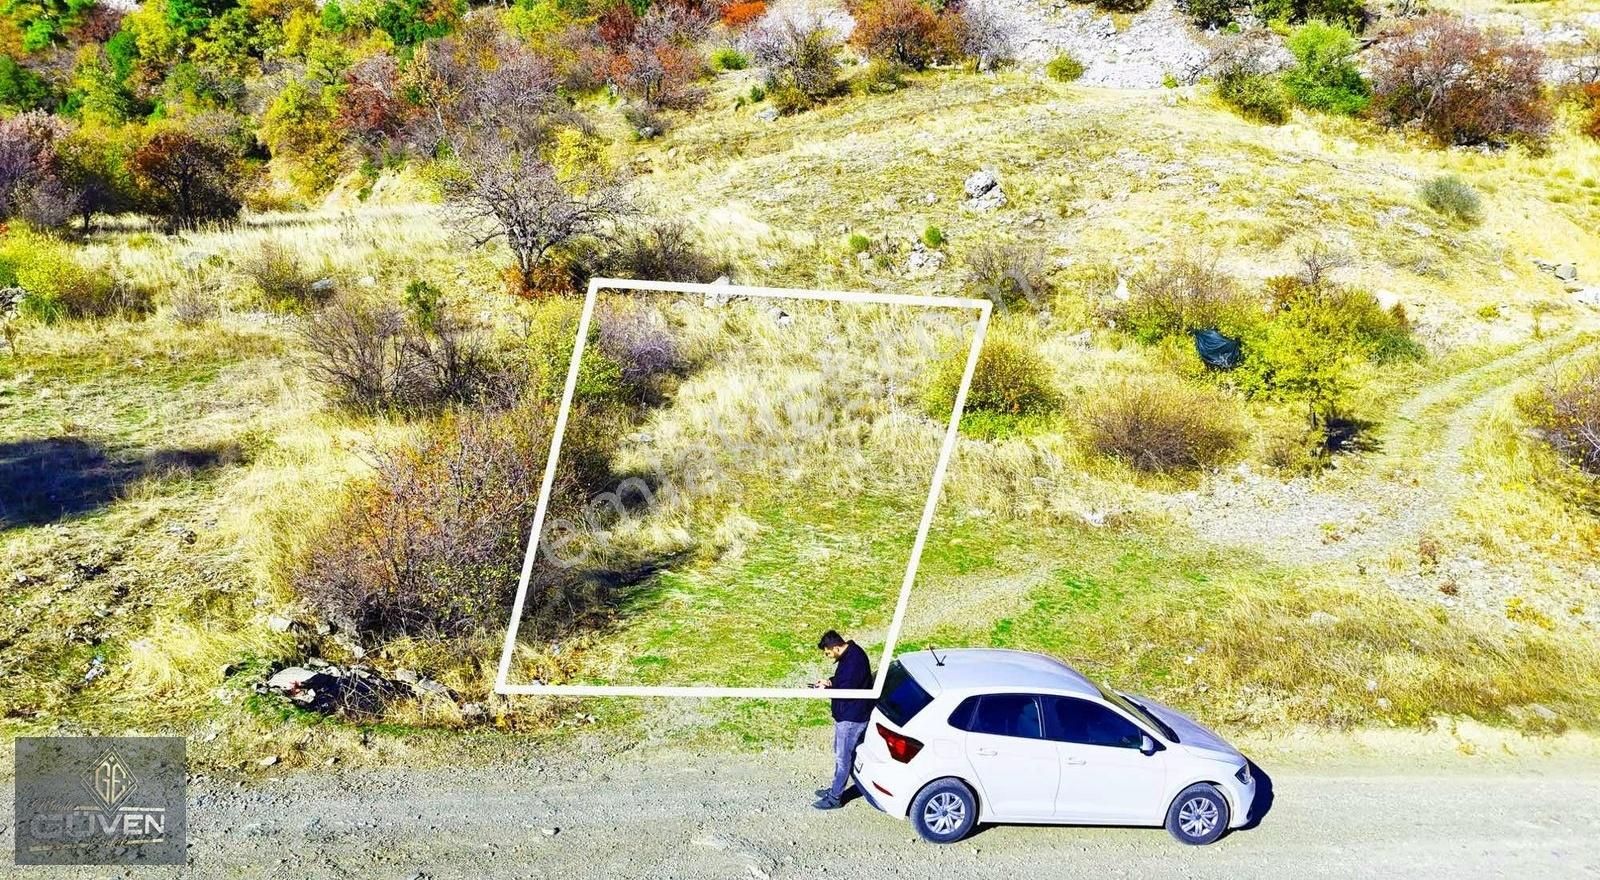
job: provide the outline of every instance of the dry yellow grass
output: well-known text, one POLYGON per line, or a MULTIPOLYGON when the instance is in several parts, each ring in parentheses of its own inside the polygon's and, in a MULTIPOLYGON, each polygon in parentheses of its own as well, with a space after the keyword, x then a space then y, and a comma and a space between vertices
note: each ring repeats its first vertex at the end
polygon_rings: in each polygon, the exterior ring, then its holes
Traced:
MULTIPOLYGON (((1060 420, 998 440, 963 440, 947 489, 924 597, 971 589, 984 602, 932 607, 921 636, 1004 642, 1017 632, 1115 671, 1125 625, 1097 643, 1052 643, 1042 634, 1074 624, 1083 598, 1113 623, 1144 607, 1124 587, 1150 580, 1173 604, 1189 589, 1228 627, 1275 614, 1273 636, 1315 648, 1278 657, 1238 693, 1240 725, 1298 720, 1379 721, 1357 662, 1380 667, 1406 722, 1427 716, 1429 687, 1445 682, 1453 709, 1514 721, 1506 702, 1553 694, 1577 715, 1596 638, 1586 616, 1550 613, 1594 588, 1569 576, 1600 547, 1592 513, 1573 503, 1570 477, 1522 435, 1510 405, 1487 400, 1462 459, 1475 480, 1437 537, 1526 573, 1553 631, 1506 618, 1501 608, 1441 612, 1427 600, 1391 596, 1383 565, 1283 568, 1252 554, 1200 549, 1173 512, 1196 478, 1145 478, 1084 451, 1072 415, 1110 382, 1151 373, 1185 374, 1183 352, 1135 346, 1093 321, 1116 279, 1187 249, 1217 251, 1231 272, 1252 280, 1293 269, 1300 249, 1322 240, 1351 257, 1338 276, 1402 300, 1441 359, 1366 377, 1361 407, 1376 416, 1544 333, 1562 334, 1595 324, 1531 258, 1600 266, 1599 145, 1563 135, 1548 155, 1439 151, 1360 123, 1300 115, 1280 129, 1253 125, 1218 107, 1201 88, 1132 94, 1064 86, 1013 73, 990 77, 934 73, 893 95, 843 99, 815 113, 770 124, 729 108, 738 78, 728 78, 711 112, 681 120, 665 141, 616 149, 642 168, 641 192, 665 214, 687 218, 738 263, 740 282, 963 295, 961 257, 992 237, 1041 243, 1060 270, 1061 291, 1044 314, 1002 315, 996 327, 1025 339, 1050 363, 1066 400, 1060 420), (1484 195, 1482 224, 1461 229, 1421 205, 1416 187, 1437 173, 1459 174, 1484 195), (960 182, 981 164, 997 167, 1011 204, 991 215, 964 208, 960 182), (932 223, 947 234, 945 268, 930 274, 905 272, 911 239, 932 223), (1303 617, 1327 603, 1358 596, 1333 630, 1311 629, 1303 617), (1409 652, 1393 620, 1421 627, 1433 654, 1409 652), (852 231, 869 237, 878 260, 859 261, 843 244, 852 231), (1350 668, 1316 670, 1317 653, 1348 658, 1350 668), (1506 686, 1547 660, 1546 681, 1506 686), (1085 572, 1098 593, 1061 591, 1085 572), (1210 586, 1225 578, 1238 600, 1210 586)), ((238 228, 163 238, 130 226, 97 235, 85 254, 161 291, 196 283, 230 305, 221 320, 194 330, 157 318, 27 329, 25 360, 0 358, 0 442, 55 436, 93 437, 137 450, 234 443, 249 454, 198 479, 146 478, 81 518, 0 533, 0 570, 39 576, 7 591, 5 670, 30 669, 6 695, 9 731, 69 724, 140 728, 238 726, 219 753, 295 738, 236 691, 217 697, 221 666, 291 657, 294 639, 268 630, 264 617, 291 604, 286 568, 334 511, 340 488, 365 471, 363 449, 405 438, 426 425, 332 414, 305 380, 288 320, 254 313, 256 294, 236 267, 238 255, 273 240, 339 283, 395 293, 412 277, 426 278, 491 321, 520 320, 498 291, 503 249, 460 250, 430 206, 393 205, 256 217, 238 228), (111 576, 67 582, 87 549, 110 551, 115 582, 141 598, 117 614, 111 576), (95 653, 105 654, 106 676, 83 683, 95 653), (97 641, 60 644, 89 624, 97 641), (194 544, 164 530, 175 522, 195 532, 194 544)), ((874 350, 898 325, 860 321, 832 339, 797 325, 779 334, 750 309, 694 326, 695 343, 720 360, 654 419, 655 449, 625 449, 629 465, 708 439, 697 427, 716 416, 759 441, 763 406, 826 410, 832 391, 779 368, 798 353, 874 350), (728 357, 713 342, 729 331, 764 343, 728 357)), ((827 477, 839 484, 882 473, 889 488, 912 485, 893 452, 925 453, 938 435, 911 407, 925 361, 911 348, 891 351, 870 378, 896 390, 863 429, 826 432, 809 452, 845 462, 827 477)), ((667 546, 698 529, 735 574, 782 565, 761 549, 773 534, 805 561, 863 547, 784 536, 773 512, 733 503, 664 513, 637 526, 641 546, 667 546)), ((1385 487, 1426 472, 1421 457, 1465 403, 1520 378, 1510 364, 1419 414, 1415 436, 1374 474, 1354 465, 1317 488, 1385 487)), ((494 633, 477 656, 446 655, 433 645, 396 644, 388 661, 427 669, 471 698, 486 694, 494 633)), ((802 709, 706 709, 697 723, 748 730, 807 719, 802 709)), ((1130 675, 1172 671, 1194 644, 1140 644, 1130 675)), ((1219 636, 1203 671, 1220 677, 1259 654, 1219 636)), ((896 511, 818 509, 844 537, 896 511)), ((1206 618, 1170 603, 1172 638, 1206 641, 1206 618)), ((410 706, 395 720, 448 727, 460 722, 452 708, 410 706)), ((564 706, 528 701, 509 714, 510 724, 543 724, 564 706)), ((1286 419, 1285 412, 1253 405, 1244 418, 1258 435, 1286 419)), ((614 660, 651 639, 590 644, 614 660)), ((588 703, 617 719, 638 709, 588 703)), ((756 672, 792 677, 798 670, 775 663, 756 672)), ((1414 540, 1400 563, 1415 567, 1414 540)))

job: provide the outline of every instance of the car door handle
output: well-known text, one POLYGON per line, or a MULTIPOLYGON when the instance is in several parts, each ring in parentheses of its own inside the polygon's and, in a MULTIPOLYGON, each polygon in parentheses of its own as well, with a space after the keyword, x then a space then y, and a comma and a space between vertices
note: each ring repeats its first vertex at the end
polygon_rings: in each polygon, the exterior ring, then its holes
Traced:
POLYGON ((1081 766, 1086 764, 1086 760, 1081 758, 1071 757, 1067 757, 1064 762, 1065 764, 1075 766, 1081 766))
POLYGON ((997 751, 990 749, 980 748, 976 750, 976 755, 983 756, 989 757, 998 755, 997 751))

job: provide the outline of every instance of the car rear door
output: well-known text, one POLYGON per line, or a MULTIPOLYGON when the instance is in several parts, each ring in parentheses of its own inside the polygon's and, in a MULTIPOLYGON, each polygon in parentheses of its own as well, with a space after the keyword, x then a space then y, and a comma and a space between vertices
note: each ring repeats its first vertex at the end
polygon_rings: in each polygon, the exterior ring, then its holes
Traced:
POLYGON ((1053 818, 1060 772, 1056 744, 1044 739, 1040 702, 1034 694, 987 694, 969 698, 951 715, 952 726, 966 731, 965 752, 973 768, 984 799, 986 819, 1039 820, 1053 818))
POLYGON ((1062 696, 1041 697, 1046 736, 1057 749, 1060 767, 1060 779, 1055 809, 1058 818, 1081 822, 1145 824, 1160 821, 1165 809, 1166 762, 1162 751, 1147 755, 1139 749, 1145 732, 1114 709, 1094 701, 1062 696))

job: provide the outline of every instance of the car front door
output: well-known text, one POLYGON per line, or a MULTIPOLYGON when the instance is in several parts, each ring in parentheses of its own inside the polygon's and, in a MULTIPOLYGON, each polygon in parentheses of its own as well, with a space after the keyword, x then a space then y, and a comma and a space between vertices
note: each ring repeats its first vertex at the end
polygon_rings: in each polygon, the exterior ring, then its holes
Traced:
POLYGON ((1039 698, 1026 694, 992 694, 969 698, 952 716, 953 725, 967 731, 966 751, 982 790, 988 818, 1016 820, 1043 820, 1054 816, 1060 770, 1056 744, 1044 739, 1039 698))
POLYGON ((1140 748, 1145 732, 1134 723, 1108 706, 1087 700, 1061 696, 1041 697, 1046 736, 1056 745, 1061 771, 1056 800, 1056 816, 1066 820, 1095 823, 1159 824, 1165 810, 1166 764, 1163 751, 1145 754, 1140 748))

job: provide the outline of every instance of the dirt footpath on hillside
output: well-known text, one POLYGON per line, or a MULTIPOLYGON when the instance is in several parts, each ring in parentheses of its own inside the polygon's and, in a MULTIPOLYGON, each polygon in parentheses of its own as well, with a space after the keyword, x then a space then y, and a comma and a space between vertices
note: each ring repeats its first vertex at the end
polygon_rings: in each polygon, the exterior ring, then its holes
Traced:
MULTIPOLYGON (((528 763, 488 768, 294 773, 259 783, 200 782, 191 788, 189 869, 13 869, 7 877, 422 878, 911 878, 938 876, 1016 878, 1127 877, 1600 877, 1600 762, 1589 756, 1428 765, 1391 758, 1386 765, 1331 759, 1306 767, 1262 767, 1272 784, 1272 805, 1255 829, 1237 831, 1210 848, 1186 849, 1157 829, 990 827, 958 845, 940 847, 917 841, 909 825, 878 813, 860 799, 831 814, 809 809, 810 795, 826 770, 826 756, 804 751, 718 757, 634 752, 570 770, 528 763)), ((0 847, 12 848, 9 798, 0 814, 0 847)))

